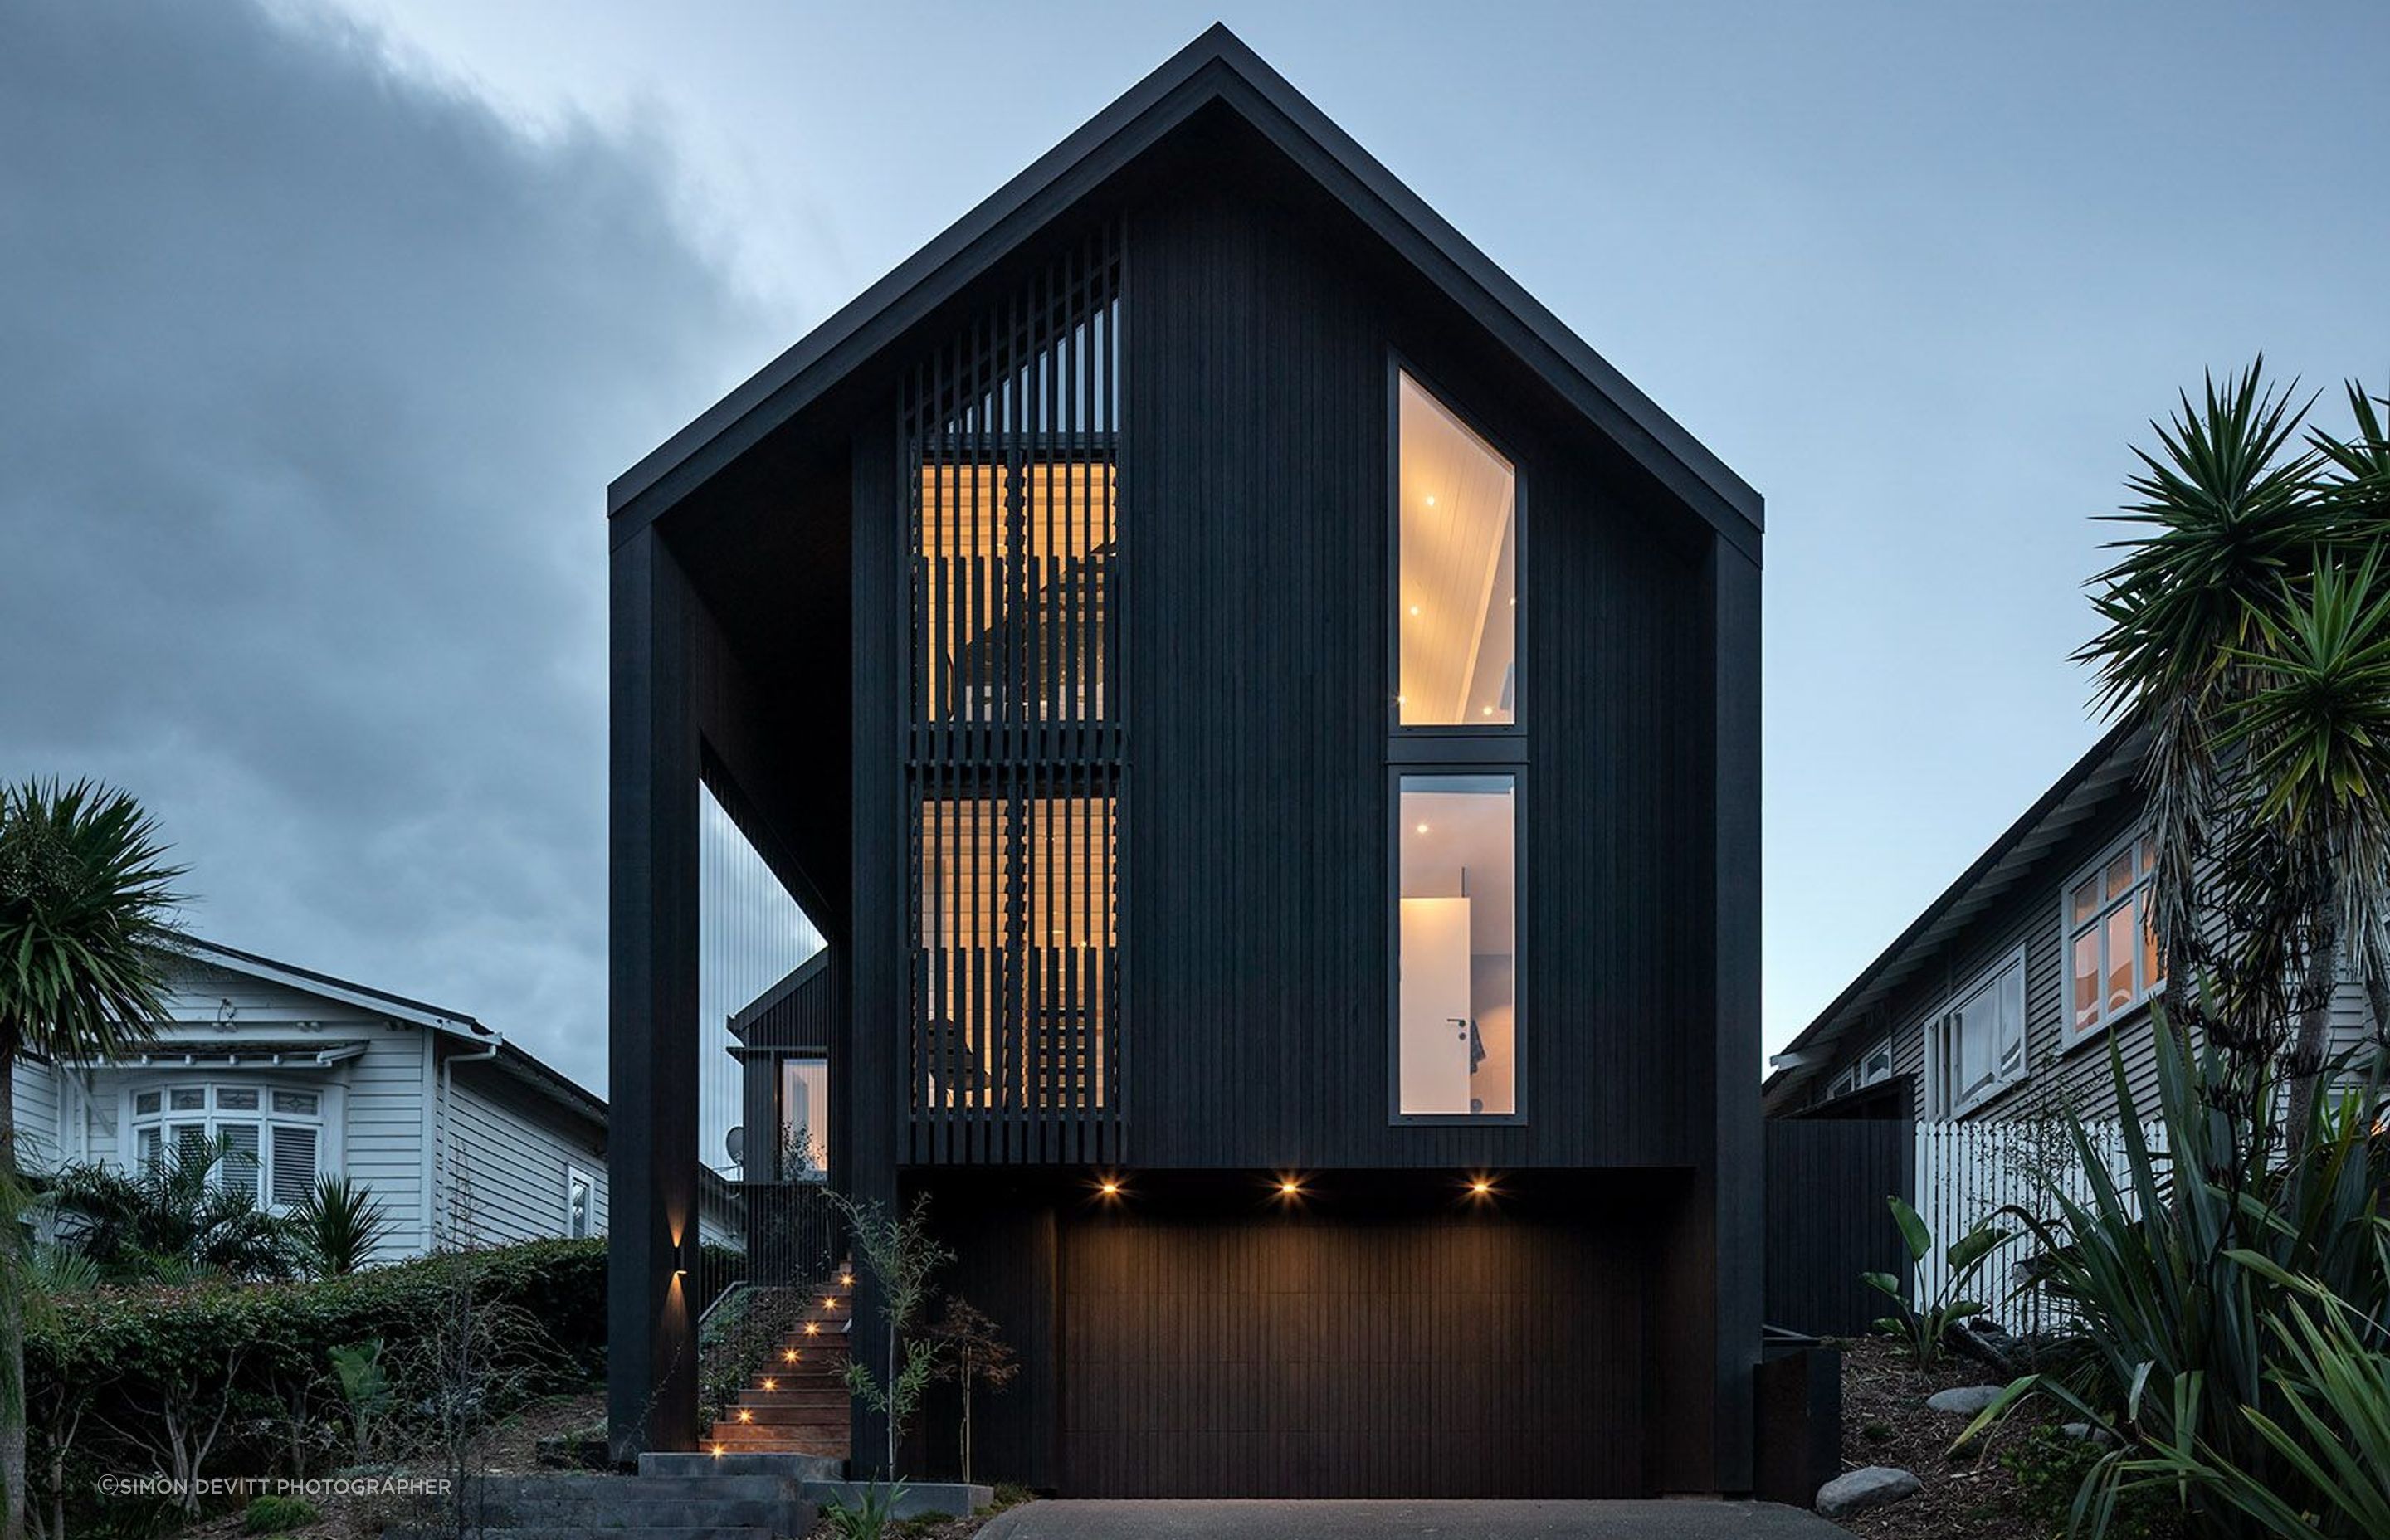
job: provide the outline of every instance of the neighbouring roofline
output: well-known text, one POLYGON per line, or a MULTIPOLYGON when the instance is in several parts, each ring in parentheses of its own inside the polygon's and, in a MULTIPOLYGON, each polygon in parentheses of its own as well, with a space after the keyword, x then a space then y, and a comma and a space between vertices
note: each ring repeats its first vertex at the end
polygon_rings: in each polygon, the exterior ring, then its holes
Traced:
POLYGON ((2137 776, 2147 735, 2138 724, 2127 719, 2108 730, 1785 1046, 1769 1059, 1785 1061, 1763 1080, 1763 1102, 1778 1099, 1832 1063, 1840 1039, 1923 956, 1945 943, 1952 931, 2024 876, 2062 837, 2106 802, 2119 779, 2137 776))
POLYGON ((1707 521, 1755 561, 1765 520, 1761 496, 1223 25, 1216 23, 975 208, 615 480, 609 488, 609 514, 617 545, 701 485, 1195 113, 1216 101, 1234 109, 1707 521))
POLYGON ((173 945, 183 956, 417 1024, 486 1049, 495 1043, 498 1063, 550 1097, 604 1123, 609 1116, 608 1102, 469 1015, 186 934, 179 934, 173 945))
POLYGON ((748 1032, 765 1015, 828 967, 829 950, 825 945, 731 1016, 726 1029, 743 1044, 748 1032))

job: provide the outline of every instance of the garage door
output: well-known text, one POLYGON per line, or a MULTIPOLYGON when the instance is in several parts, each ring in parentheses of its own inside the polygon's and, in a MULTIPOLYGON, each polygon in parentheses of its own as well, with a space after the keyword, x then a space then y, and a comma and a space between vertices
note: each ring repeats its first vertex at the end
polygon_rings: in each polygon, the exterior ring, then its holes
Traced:
POLYGON ((1415 1496, 1625 1495, 1643 1491, 1642 1293, 1630 1243, 1572 1226, 1505 1222, 1345 1224, 1280 1216, 1259 1222, 1091 1221, 1066 1231, 1062 1272, 1062 1469, 1070 1494, 1089 1495, 1415 1496))

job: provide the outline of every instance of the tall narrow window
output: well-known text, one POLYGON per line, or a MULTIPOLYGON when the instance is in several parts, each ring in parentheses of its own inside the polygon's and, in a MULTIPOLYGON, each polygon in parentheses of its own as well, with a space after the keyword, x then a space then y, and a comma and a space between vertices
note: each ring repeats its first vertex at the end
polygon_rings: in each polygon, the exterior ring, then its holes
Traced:
POLYGON ((1516 476, 1512 464, 1405 373, 1398 386, 1398 442, 1397 721, 1403 725, 1505 726, 1518 722, 1516 643, 1517 563, 1516 476))
POLYGON ((1405 775, 1399 784, 1397 1110, 1404 1116, 1515 1115, 1519 1031, 1516 982, 1516 777, 1500 775, 1405 775))
POLYGON ((792 1057, 781 1060, 779 1163, 780 1180, 819 1182, 828 1180, 829 1125, 829 1069, 827 1059, 820 1057, 792 1057))

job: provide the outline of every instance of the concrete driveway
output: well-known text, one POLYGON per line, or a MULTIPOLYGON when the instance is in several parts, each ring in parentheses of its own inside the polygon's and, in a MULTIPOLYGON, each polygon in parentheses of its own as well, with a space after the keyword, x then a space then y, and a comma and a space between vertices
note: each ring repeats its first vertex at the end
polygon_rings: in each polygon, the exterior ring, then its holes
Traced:
POLYGON ((1279 1540, 1282 1537, 1317 1537, 1322 1540, 1847 1540, 1848 1532, 1806 1511, 1770 1504, 1723 1501, 1207 1500, 1061 1500, 1034 1502, 1001 1514, 981 1531, 977 1540, 1279 1540))

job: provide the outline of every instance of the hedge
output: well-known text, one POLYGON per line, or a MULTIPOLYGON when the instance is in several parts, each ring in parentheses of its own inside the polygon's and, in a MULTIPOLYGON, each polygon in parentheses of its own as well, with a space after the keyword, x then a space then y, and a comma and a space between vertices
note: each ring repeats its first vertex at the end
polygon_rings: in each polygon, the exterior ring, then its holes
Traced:
POLYGON ((232 1412, 205 1475, 271 1475, 292 1464, 289 1429, 293 1404, 336 1418, 340 1404, 328 1356, 332 1348, 380 1339, 390 1358, 427 1340, 458 1300, 459 1268, 475 1270, 474 1299, 513 1305, 539 1324, 548 1340, 526 1384, 531 1394, 575 1390, 604 1373, 607 1249, 602 1239, 538 1241, 462 1254, 442 1255, 321 1280, 111 1290, 62 1301, 27 1333, 27 1386, 35 1474, 47 1470, 49 1422, 78 1409, 84 1414, 71 1462, 70 1486, 82 1486, 97 1469, 145 1470, 156 1464, 149 1441, 161 1431, 159 1411, 175 1386, 211 1394, 231 1364, 232 1412))

